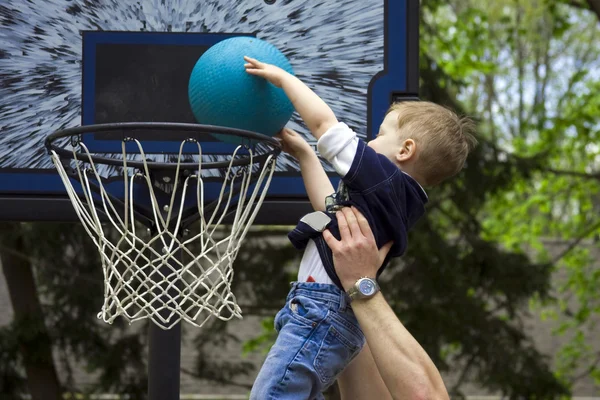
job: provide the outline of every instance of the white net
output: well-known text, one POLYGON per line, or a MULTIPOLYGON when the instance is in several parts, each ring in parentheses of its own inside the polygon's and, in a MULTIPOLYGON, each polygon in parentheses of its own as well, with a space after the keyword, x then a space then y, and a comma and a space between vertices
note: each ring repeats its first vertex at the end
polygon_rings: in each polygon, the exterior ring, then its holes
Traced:
POLYGON ((81 222, 96 245, 101 256, 104 276, 104 303, 98 317, 109 323, 122 316, 131 322, 148 318, 163 329, 169 329, 182 319, 200 328, 212 315, 225 321, 242 315, 232 291, 233 264, 243 240, 255 218, 266 195, 275 167, 273 154, 260 164, 254 162, 255 153, 247 148, 245 155, 250 161, 246 167, 234 167, 234 160, 243 147, 237 147, 223 176, 221 189, 215 206, 205 212, 205 184, 202 172, 202 149, 198 142, 197 166, 192 174, 185 177, 181 167, 183 148, 186 141, 182 142, 174 173, 174 182, 183 182, 172 186, 167 204, 159 204, 146 156, 139 141, 132 140, 138 146, 143 168, 128 168, 125 141, 122 146, 123 167, 121 171, 124 197, 122 201, 116 201, 106 190, 93 158, 85 144, 79 143, 79 155, 73 148, 73 161, 65 168, 58 154, 51 150, 51 156, 81 222), (135 221, 136 184, 147 186, 151 204, 153 229, 142 228, 135 221), (191 187, 195 189, 197 201, 194 207, 199 215, 198 222, 189 229, 194 232, 186 236, 180 233, 185 210, 189 214, 189 207, 183 207, 191 187), (77 192, 67 170, 76 175, 81 185, 81 193, 77 192), (228 213, 232 220, 225 226, 223 222, 228 213))

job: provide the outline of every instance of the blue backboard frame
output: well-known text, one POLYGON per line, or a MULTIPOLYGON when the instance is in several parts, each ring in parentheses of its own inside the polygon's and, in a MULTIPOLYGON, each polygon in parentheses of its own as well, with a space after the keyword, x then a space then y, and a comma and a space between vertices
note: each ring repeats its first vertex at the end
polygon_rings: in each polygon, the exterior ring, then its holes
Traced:
MULTIPOLYGON (((392 101, 402 99, 412 100, 418 97, 419 40, 418 36, 419 0, 384 0, 384 69, 373 77, 368 89, 367 108, 367 139, 372 138, 392 101)), ((22 221, 77 221, 59 178, 53 170, 22 168, 0 168, 0 219, 22 221)), ((257 223, 274 224, 294 224, 301 215, 310 210, 300 175, 281 173, 274 178, 263 212, 258 216, 257 223)), ((89 35, 84 44, 83 57, 83 85, 91 85, 84 79, 92 79, 89 68, 92 63, 87 57, 93 57, 94 44, 107 41, 136 42, 148 41, 153 43, 175 41, 179 43, 190 41, 197 44, 209 44, 231 36, 250 35, 254 33, 219 33, 193 34, 169 32, 98 32, 82 32, 82 35, 89 35)), ((90 106, 89 87, 82 91, 82 124, 94 123, 93 102, 90 106)), ((114 148, 116 141, 99 141, 89 136, 85 141, 96 150, 114 148)), ((213 142, 206 149, 216 152, 227 151, 230 145, 213 142)), ((164 150, 165 143, 156 143, 164 150)), ((0 113, 4 100, 0 98, 0 113)), ((43 126, 36 129, 43 131, 43 126)))

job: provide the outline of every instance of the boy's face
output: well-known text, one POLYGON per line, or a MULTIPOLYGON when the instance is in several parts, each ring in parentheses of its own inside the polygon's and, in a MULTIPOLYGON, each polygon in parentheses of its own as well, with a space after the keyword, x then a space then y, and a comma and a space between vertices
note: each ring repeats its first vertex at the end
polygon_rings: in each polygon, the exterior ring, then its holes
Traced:
POLYGON ((385 156, 393 162, 396 163, 396 157, 402 145, 402 141, 399 132, 398 123, 399 113, 396 111, 390 111, 381 124, 379 132, 376 138, 368 142, 368 146, 375 150, 376 152, 385 156))

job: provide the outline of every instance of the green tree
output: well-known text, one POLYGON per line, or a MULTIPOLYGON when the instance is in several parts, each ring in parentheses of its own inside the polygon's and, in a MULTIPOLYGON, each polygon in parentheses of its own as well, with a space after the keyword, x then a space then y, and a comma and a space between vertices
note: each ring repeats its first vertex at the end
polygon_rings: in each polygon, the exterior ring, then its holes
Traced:
POLYGON ((59 392, 113 392, 129 393, 141 399, 146 390, 146 370, 144 358, 145 336, 126 330, 126 324, 120 320, 109 326, 100 323, 94 318, 102 304, 103 282, 102 271, 96 248, 80 225, 37 223, 33 224, 3 223, 0 238, 0 251, 3 269, 11 293, 19 293, 16 297, 11 295, 15 317, 13 323, 0 332, 2 387, 2 399, 15 396, 26 388, 33 397, 38 399, 59 398, 59 392), (73 371, 82 365, 91 373, 97 373, 99 377, 97 383, 91 387, 76 387, 73 377, 73 371), (58 383, 55 371, 60 367, 66 374, 66 380, 58 383), (21 318, 18 309, 27 314, 25 318, 21 318), (26 376, 21 376, 21 368, 25 368, 26 376), (11 277, 11 271, 17 271, 18 275, 11 277), (49 355, 53 351, 58 357, 53 358, 49 355))
POLYGON ((52 349, 50 337, 45 323, 31 264, 27 258, 23 256, 25 246, 24 239, 18 223, 2 224, 0 228, 0 240, 5 247, 1 254, 2 266, 14 312, 14 321, 11 326, 2 330, 0 348, 4 357, 2 370, 3 380, 0 393, 7 397, 13 397, 16 390, 22 387, 22 380, 18 378, 17 367, 20 363, 25 369, 28 379, 29 390, 34 400, 46 398, 59 398, 61 393, 60 385, 52 356, 52 349))
POLYGON ((557 298, 535 296, 530 303, 544 316, 562 320, 556 333, 573 337, 558 353, 554 373, 570 386, 582 377, 593 376, 600 385, 599 354, 592 353, 593 319, 599 310, 600 298, 596 290, 600 277, 587 248, 580 245, 587 239, 595 239, 600 231, 600 196, 599 149, 600 81, 597 72, 600 65, 600 50, 597 46, 600 14, 597 1, 497 1, 456 0, 446 4, 439 3, 425 12, 425 18, 437 28, 434 32, 427 32, 423 41, 427 53, 449 77, 448 89, 466 109, 480 119, 480 133, 495 149, 489 154, 499 163, 512 162, 522 166, 522 174, 499 191, 489 192, 486 201, 475 215, 482 228, 481 239, 497 242, 513 252, 535 251, 538 261, 552 265, 553 271, 565 274, 557 298), (557 238, 566 242, 566 250, 557 255, 549 243, 544 238, 557 238))

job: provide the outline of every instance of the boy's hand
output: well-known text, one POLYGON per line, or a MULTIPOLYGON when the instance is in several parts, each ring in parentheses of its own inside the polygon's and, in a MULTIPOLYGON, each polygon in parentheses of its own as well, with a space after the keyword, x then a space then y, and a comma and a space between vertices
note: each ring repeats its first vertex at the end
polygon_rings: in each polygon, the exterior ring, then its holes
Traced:
POLYGON ((288 128, 284 128, 280 133, 274 137, 281 139, 283 151, 289 154, 298 159, 304 154, 313 152, 312 148, 305 139, 293 130, 288 128))
POLYGON ((281 88, 283 79, 289 74, 287 72, 280 68, 271 64, 263 63, 255 59, 245 56, 244 59, 246 61, 245 68, 247 73, 254 75, 259 76, 265 79, 277 87, 281 88))

